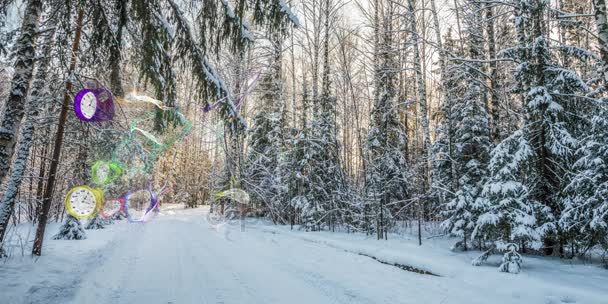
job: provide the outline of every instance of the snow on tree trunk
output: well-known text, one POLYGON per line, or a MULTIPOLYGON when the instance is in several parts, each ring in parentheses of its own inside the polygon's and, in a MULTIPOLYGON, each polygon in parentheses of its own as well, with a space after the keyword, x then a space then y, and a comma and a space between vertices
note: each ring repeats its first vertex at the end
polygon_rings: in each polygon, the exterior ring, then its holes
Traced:
POLYGON ((9 94, 1 120, 0 131, 0 184, 4 180, 10 169, 10 162, 15 150, 16 142, 15 142, 23 116, 30 83, 33 75, 35 54, 35 44, 37 35, 39 18, 42 10, 43 1, 39 0, 28 0, 26 10, 21 29, 21 35, 15 47, 15 56, 14 73, 9 94))
POLYGON ((600 70, 603 76, 604 86, 608 85, 608 22, 606 12, 606 0, 593 0, 594 12, 595 19, 597 30, 597 36, 602 64, 600 70))
POLYGON ((0 243, 3 241, 4 235, 9 225, 10 217, 13 213, 16 198, 27 166, 27 162, 33 142, 33 138, 35 126, 34 120, 37 116, 40 105, 47 95, 45 92, 47 74, 49 67, 51 49, 52 33, 47 35, 47 38, 44 43, 44 54, 41 59, 33 85, 32 91, 27 103, 27 114, 25 120, 24 126, 20 131, 20 143, 18 148, 17 155, 12 165, 13 169, 6 189, 0 202, 0 243))

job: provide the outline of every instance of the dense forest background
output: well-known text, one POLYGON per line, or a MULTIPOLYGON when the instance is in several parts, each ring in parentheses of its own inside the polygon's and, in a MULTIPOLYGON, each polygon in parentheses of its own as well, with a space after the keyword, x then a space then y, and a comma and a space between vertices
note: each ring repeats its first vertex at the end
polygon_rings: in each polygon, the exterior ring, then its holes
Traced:
MULTIPOLYGON (((192 207, 213 202, 214 212, 228 213, 237 208, 234 202, 213 200, 214 192, 239 187, 252 195, 251 215, 309 230, 342 230, 375 234, 380 240, 408 225, 420 230, 433 224, 440 232, 460 237, 455 249, 512 250, 529 253, 570 257, 608 248, 608 120, 605 97, 608 78, 608 29, 605 0, 311 0, 301 1, 263 0, 142 0, 20 1, 0 0, 0 100, 3 105, 0 133, 0 240, 19 222, 37 223, 40 237, 48 221, 73 221, 63 210, 63 196, 72 187, 90 182, 90 165, 114 149, 137 109, 121 108, 126 114, 105 125, 80 122, 71 112, 73 95, 82 88, 106 87, 117 97, 136 90, 162 101, 165 107, 178 108, 194 125, 193 131, 169 152, 159 157, 150 173, 126 175, 124 183, 104 190, 117 195, 133 187, 170 181, 171 188, 162 203, 180 202, 192 207)), ((171 117, 160 113, 152 126, 160 134, 171 128, 171 117)), ((33 254, 40 254, 43 239, 38 237, 33 254)))

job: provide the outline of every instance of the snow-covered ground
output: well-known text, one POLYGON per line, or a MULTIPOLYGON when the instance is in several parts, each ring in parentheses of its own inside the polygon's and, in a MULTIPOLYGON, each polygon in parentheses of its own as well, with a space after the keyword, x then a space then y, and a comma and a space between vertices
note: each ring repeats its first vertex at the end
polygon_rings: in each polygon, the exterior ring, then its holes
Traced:
MULTIPOLYGON (((453 240, 438 239, 428 240, 420 247, 414 237, 380 241, 356 234, 292 231, 288 228, 261 224, 247 224, 244 232, 239 225, 212 226, 206 219, 206 208, 192 210, 166 209, 152 222, 145 224, 116 223, 103 230, 87 231, 88 239, 80 241, 57 241, 47 238, 43 256, 35 260, 28 257, 13 257, 0 266, 0 304, 37 303, 113 303, 179 304, 184 303, 410 303, 537 303, 542 304, 575 303, 608 304, 608 271, 596 265, 571 264, 560 260, 526 257, 523 273, 516 275, 497 272, 499 257, 493 257, 488 266, 472 267, 469 262, 477 253, 454 253, 448 250, 453 240), (426 275, 407 271, 378 261, 408 265, 439 275, 426 275)), ((51 235, 57 231, 57 226, 47 229, 51 235)))

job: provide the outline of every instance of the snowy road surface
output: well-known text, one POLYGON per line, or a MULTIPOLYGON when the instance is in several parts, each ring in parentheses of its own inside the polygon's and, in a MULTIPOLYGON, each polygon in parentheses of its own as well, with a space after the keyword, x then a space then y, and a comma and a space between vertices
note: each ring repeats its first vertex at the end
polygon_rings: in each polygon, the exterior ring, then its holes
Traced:
POLYGON ((300 303, 413 303, 529 303, 548 304, 571 303, 608 303, 607 271, 594 266, 564 266, 558 261, 531 261, 530 270, 519 275, 498 273, 495 267, 473 267, 468 265, 468 256, 451 254, 442 247, 429 246, 425 249, 395 242, 380 242, 344 234, 291 232, 288 228, 263 225, 249 225, 243 233, 238 225, 214 227, 205 220, 206 209, 191 210, 167 210, 153 221, 144 225, 121 223, 101 231, 87 231, 89 239, 82 241, 49 241, 49 255, 32 264, 28 262, 0 265, 0 304, 38 303, 163 304, 233 303, 237 304, 300 303), (375 254, 390 260, 393 248, 404 260, 438 273, 441 277, 409 272, 356 253, 375 254), (3 291, 11 291, 7 301, 2 300, 3 291), (43 266, 55 260, 61 267, 43 266), (23 276, 18 283, 10 279, 11 273, 15 277, 23 276), (72 265, 69 258, 70 252, 74 255, 72 265), (96 248, 85 250, 77 246, 96 248), (96 239, 98 243, 86 245, 96 239), (442 250, 442 254, 432 253, 442 250))
POLYGON ((278 237, 273 234, 246 228, 245 232, 241 232, 238 226, 213 228, 201 217, 165 217, 127 232, 123 239, 97 269, 88 275, 81 285, 73 303, 226 303, 413 303, 410 299, 419 299, 439 293, 444 297, 449 296, 435 278, 409 273, 394 267, 381 264, 369 258, 349 253, 322 245, 289 238, 278 237))

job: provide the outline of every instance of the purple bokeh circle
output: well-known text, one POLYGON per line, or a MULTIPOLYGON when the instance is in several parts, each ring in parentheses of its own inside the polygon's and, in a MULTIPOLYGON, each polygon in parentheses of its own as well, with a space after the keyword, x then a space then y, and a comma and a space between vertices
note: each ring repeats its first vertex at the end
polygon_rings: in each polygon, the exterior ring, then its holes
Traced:
POLYGON ((78 92, 74 99, 74 111, 76 115, 80 120, 88 122, 93 121, 107 121, 112 120, 115 113, 113 100, 111 92, 109 90, 102 88, 97 89, 84 89, 78 92), (91 117, 87 117, 83 111, 82 106, 82 102, 84 97, 89 93, 94 95, 96 99, 96 106, 95 113, 91 117))
POLYGON ((124 204, 125 212, 127 215, 129 221, 132 222, 144 223, 151 219, 155 215, 159 212, 159 204, 158 200, 154 194, 151 190, 141 189, 143 190, 138 190, 130 192, 124 195, 124 204), (145 191, 149 193, 150 197, 150 201, 143 215, 138 218, 134 218, 134 215, 129 211, 130 205, 130 199, 129 201, 130 196, 141 191, 145 191))

